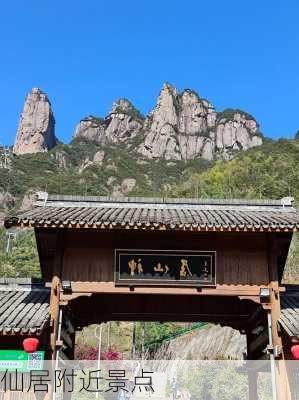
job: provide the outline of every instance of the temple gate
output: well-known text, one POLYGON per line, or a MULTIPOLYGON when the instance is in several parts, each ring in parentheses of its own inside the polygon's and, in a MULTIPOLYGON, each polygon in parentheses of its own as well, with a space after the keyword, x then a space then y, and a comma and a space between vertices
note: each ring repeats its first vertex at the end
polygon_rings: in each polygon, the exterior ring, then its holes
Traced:
MULTIPOLYGON (((73 358, 75 332, 92 323, 115 320, 172 321, 203 321, 219 323, 239 330, 247 335, 247 359, 264 359, 266 355, 274 360, 288 357, 291 343, 295 343, 299 337, 288 332, 288 307, 284 307, 285 312, 281 314, 281 303, 286 304, 289 293, 281 282, 292 235, 299 228, 299 217, 289 197, 278 201, 171 199, 53 196, 39 192, 37 201, 32 210, 6 219, 6 227, 33 227, 35 231, 43 279, 46 285, 51 288, 50 303, 50 338, 46 349, 48 357, 55 358, 59 355, 66 358, 73 358)), ((290 398, 286 370, 281 370, 277 380, 278 395, 280 399, 290 398)), ((251 388, 254 397, 254 384, 251 388)))

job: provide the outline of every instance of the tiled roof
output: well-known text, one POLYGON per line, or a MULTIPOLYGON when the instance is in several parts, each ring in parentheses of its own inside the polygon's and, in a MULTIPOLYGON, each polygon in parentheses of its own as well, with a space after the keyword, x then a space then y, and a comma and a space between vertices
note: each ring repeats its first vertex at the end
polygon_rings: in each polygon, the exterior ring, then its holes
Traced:
POLYGON ((5 226, 56 227, 96 228, 111 229, 115 228, 138 229, 191 230, 232 230, 275 231, 292 232, 299 229, 299 216, 292 204, 292 199, 272 200, 263 201, 259 200, 224 200, 202 199, 174 199, 87 197, 61 196, 49 196, 43 193, 39 197, 32 210, 6 219, 5 226))
POLYGON ((48 323, 50 319, 49 310, 50 290, 39 286, 12 284, 2 284, 0 281, 0 335, 11 335, 18 334, 27 335, 29 334, 40 335, 43 329, 48 323))
POLYGON ((281 295, 281 314, 279 322, 288 335, 292 337, 299 337, 299 287, 297 287, 297 291, 288 291, 281 295))

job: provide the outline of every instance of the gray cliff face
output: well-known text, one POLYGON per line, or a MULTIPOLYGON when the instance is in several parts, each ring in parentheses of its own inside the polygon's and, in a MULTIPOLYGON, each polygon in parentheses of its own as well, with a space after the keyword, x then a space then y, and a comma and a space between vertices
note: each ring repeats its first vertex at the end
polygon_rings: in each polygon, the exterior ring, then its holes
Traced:
POLYGON ((179 94, 170 84, 165 84, 159 96, 157 105, 147 119, 145 123, 145 139, 138 150, 143 156, 150 158, 161 158, 179 160, 188 160, 201 157, 210 161, 221 155, 229 159, 235 150, 246 150, 251 147, 262 144, 262 140, 258 132, 258 124, 245 113, 232 111, 219 120, 219 115, 208 101, 200 98, 194 91, 186 90, 179 94))
POLYGON ((143 125, 143 118, 141 115, 129 101, 125 99, 119 99, 113 104, 112 109, 108 116, 104 119, 97 118, 92 116, 86 118, 80 121, 75 130, 74 138, 83 138, 94 141, 99 144, 112 143, 121 143, 138 135, 143 125))
POLYGON ((128 100, 121 99, 114 103, 111 111, 105 119, 100 119, 93 117, 89 117, 81 121, 75 131, 74 137, 92 140, 100 144, 113 143, 125 143, 135 137, 139 137, 138 144, 135 149, 140 156, 150 159, 162 158, 168 160, 188 160, 200 157, 209 160, 220 158, 230 159, 238 151, 245 150, 262 144, 262 139, 257 122, 247 113, 237 110, 228 109, 220 113, 216 112, 212 104, 208 101, 199 97, 197 93, 188 89, 180 93, 172 85, 165 83, 157 100, 157 104, 144 120, 142 116, 128 100))
MULTIPOLYGON (((201 98, 194 91, 187 89, 180 93, 172 85, 165 83, 158 98, 157 104, 145 119, 131 102, 125 99, 119 99, 113 105, 110 113, 104 119, 92 116, 82 119, 75 129, 74 138, 86 139, 103 145, 108 144, 125 144, 138 153, 141 158, 173 160, 190 160, 196 158, 211 160, 218 158, 230 159, 236 152, 258 146, 262 144, 262 138, 259 132, 259 126, 253 117, 243 111, 228 109, 218 114, 210 102, 201 98), (138 140, 132 142, 134 138, 138 140)), ((13 151, 17 154, 44 152, 53 148, 57 143, 54 130, 55 122, 49 99, 40 89, 34 88, 27 96, 21 116, 15 144, 13 151)))
POLYGON ((51 107, 51 105, 47 95, 37 88, 33 88, 31 92, 27 95, 22 113, 20 119, 15 144, 13 150, 14 154, 23 154, 30 153, 45 152, 51 149, 57 144, 57 140, 55 136, 55 121, 51 107))
POLYGON ((215 131, 215 141, 216 151, 223 154, 224 158, 230 158, 230 156, 233 151, 246 150, 252 147, 258 146, 262 144, 262 139, 258 131, 258 124, 254 119, 246 114, 239 111, 229 110, 227 117, 224 112, 224 116, 219 115, 215 131))
MULTIPOLYGON (((74 138, 89 140, 102 145, 123 143, 137 152, 140 156, 148 159, 185 160, 200 158, 211 160, 218 158, 230 159, 236 152, 263 144, 257 121, 248 114, 239 110, 228 109, 221 112, 216 112, 212 104, 208 101, 199 97, 194 91, 187 89, 180 93, 171 85, 167 83, 163 86, 154 109, 144 118, 128 99, 119 99, 113 105, 110 113, 104 119, 92 116, 82 119, 75 129, 74 138), (136 137, 138 141, 130 141, 136 137)), ((53 148, 57 143, 54 130, 55 122, 49 99, 40 89, 34 88, 28 95, 21 115, 16 139, 13 151, 17 154, 44 152, 53 148)))
POLYGON ((108 142, 116 143, 125 141, 129 139, 133 138, 138 135, 143 125, 143 118, 129 101, 125 99, 120 99, 113 104, 112 110, 107 118, 106 138, 108 142))
POLYGON ((190 360, 214 360, 218 359, 229 360, 243 360, 246 353, 246 336, 239 333, 240 332, 229 327, 222 327, 218 325, 207 325, 206 327, 183 335, 164 343, 154 355, 154 358, 158 360, 165 359, 190 360))
POLYGON ((97 143, 102 143, 104 142, 105 130, 105 125, 103 120, 102 119, 91 116, 82 119, 76 127, 75 129, 74 138, 79 138, 88 140, 93 141, 97 143))

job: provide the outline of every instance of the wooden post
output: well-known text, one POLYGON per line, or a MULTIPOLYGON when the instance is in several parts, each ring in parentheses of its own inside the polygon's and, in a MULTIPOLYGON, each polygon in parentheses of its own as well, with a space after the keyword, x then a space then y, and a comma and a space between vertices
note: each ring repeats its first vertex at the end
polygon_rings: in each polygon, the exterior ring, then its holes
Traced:
MULTIPOLYGON (((55 369, 55 365, 54 361, 56 356, 57 334, 58 327, 59 309, 60 291, 61 285, 60 280, 57 276, 53 276, 51 287, 50 302, 50 340, 49 360, 52 360, 52 368, 55 369)), ((51 384, 49 384, 49 391, 45 395, 44 400, 52 400, 52 391, 53 389, 51 384)))
POLYGON ((57 335, 58 326, 59 312, 60 289, 61 287, 60 279, 56 276, 54 276, 52 280, 51 292, 50 303, 50 326, 51 330, 50 341, 51 355, 51 359, 54 360, 56 355, 57 335))
POLYGON ((276 375, 277 397, 278 400, 291 400, 291 395, 289 382, 284 356, 282 344, 282 339, 279 333, 278 327, 278 323, 280 316, 281 309, 280 308, 279 286, 278 269, 278 252, 276 238, 271 237, 268 248, 269 254, 268 260, 269 264, 269 284, 271 291, 270 304, 271 308, 270 309, 272 330, 272 339, 273 347, 276 347, 282 350, 281 359, 276 361, 276 375))

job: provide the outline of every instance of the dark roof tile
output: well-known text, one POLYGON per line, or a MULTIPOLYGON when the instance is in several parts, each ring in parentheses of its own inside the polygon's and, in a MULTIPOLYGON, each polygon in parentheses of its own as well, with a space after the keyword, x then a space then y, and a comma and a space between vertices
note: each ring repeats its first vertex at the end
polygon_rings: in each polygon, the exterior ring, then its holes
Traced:
POLYGON ((261 201, 243 200, 170 199, 122 198, 117 199, 98 197, 77 198, 73 196, 48 196, 46 201, 39 199, 32 210, 6 219, 5 223, 6 227, 16 226, 53 227, 65 226, 92 227, 97 228, 103 226, 107 228, 144 227, 151 229, 187 229, 230 230, 235 229, 240 230, 295 231, 299 229, 299 215, 289 199, 261 201))
POLYGON ((299 292, 288 292, 281 294, 281 315, 279 321, 280 324, 284 329, 288 335, 292 337, 299 336, 299 292))
POLYGON ((45 288, 33 289, 13 289, 9 287, 5 288, 1 287, 0 290, 0 334, 35 334, 39 335, 49 320, 50 319, 49 308, 50 290, 45 288))

